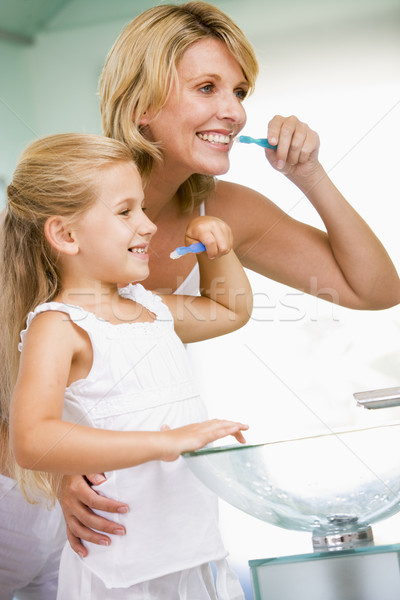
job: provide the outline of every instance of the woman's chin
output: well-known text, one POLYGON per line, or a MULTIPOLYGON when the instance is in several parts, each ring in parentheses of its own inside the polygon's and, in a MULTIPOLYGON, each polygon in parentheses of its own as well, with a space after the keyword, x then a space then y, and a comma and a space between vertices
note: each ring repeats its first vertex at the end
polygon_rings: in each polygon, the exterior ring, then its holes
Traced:
POLYGON ((215 165, 215 164, 211 167, 205 168, 204 170, 198 171, 198 175, 199 174, 210 176, 214 176, 213 177, 226 174, 229 171, 230 165, 229 161, 227 161, 226 164, 219 163, 219 165, 215 165))

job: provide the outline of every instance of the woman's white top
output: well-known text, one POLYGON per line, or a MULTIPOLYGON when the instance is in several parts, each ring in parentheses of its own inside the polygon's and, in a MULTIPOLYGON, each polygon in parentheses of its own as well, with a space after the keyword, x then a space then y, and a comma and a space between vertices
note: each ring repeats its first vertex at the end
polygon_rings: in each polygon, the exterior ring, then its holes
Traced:
MULTIPOLYGON (((175 291, 174 294, 179 295, 191 295, 195 296, 199 295, 200 281, 200 275, 198 263, 196 263, 188 275, 180 284, 175 291)), ((199 205, 200 216, 205 216, 205 203, 204 201, 199 205)))
MULTIPOLYGON (((124 431, 158 431, 165 424, 172 428, 207 419, 206 409, 195 388, 184 345, 175 333, 172 315, 160 298, 136 283, 120 290, 120 295, 133 300, 142 305, 156 316, 153 322, 128 323, 114 325, 79 307, 53 302, 40 305, 28 316, 27 329, 36 315, 45 311, 53 310, 67 313, 73 322, 89 334, 93 350, 93 365, 87 377, 72 383, 65 391, 64 420, 91 427, 124 431)), ((108 481, 93 487, 100 494, 128 503, 131 511, 124 515, 116 515, 115 519, 126 527, 126 536, 112 536, 112 544, 108 547, 86 543, 90 553, 83 561, 108 587, 124 587, 225 557, 227 553, 223 545, 218 526, 217 497, 195 477, 181 458, 173 462, 153 461, 134 467, 105 473, 108 481)), ((26 329, 21 334, 22 346, 26 329)), ((109 518, 108 513, 97 512, 109 518)))
POLYGON ((59 503, 51 510, 47 510, 44 503, 30 504, 23 496, 17 482, 12 479, 0 473, 0 600, 8 600, 15 597, 33 600, 55 600, 57 592, 58 570, 61 551, 66 542, 65 525, 59 503))
POLYGON ((196 263, 188 275, 178 287, 174 292, 175 295, 188 295, 197 296, 199 295, 200 279, 200 275, 198 263, 196 263))

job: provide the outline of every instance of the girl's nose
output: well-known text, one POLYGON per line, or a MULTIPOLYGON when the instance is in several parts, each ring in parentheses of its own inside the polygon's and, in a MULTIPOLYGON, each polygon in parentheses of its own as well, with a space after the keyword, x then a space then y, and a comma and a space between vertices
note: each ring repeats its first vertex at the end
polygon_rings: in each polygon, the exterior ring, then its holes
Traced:
POLYGON ((139 231, 141 235, 148 235, 153 236, 156 232, 157 231, 157 227, 147 216, 143 211, 142 213, 143 217, 139 228, 139 231))

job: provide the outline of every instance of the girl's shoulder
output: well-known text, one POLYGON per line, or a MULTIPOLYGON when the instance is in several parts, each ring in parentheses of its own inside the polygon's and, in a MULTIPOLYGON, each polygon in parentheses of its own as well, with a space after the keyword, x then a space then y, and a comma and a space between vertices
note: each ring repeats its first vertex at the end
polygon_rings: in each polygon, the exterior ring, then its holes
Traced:
POLYGON ((70 306, 57 302, 49 302, 39 305, 32 311, 28 315, 25 328, 20 333, 20 342, 18 348, 21 352, 27 336, 33 337, 44 342, 46 338, 53 339, 58 336, 66 342, 69 335, 73 336, 76 329, 74 326, 74 317, 76 318, 79 314, 82 318, 82 310, 80 307, 70 306))

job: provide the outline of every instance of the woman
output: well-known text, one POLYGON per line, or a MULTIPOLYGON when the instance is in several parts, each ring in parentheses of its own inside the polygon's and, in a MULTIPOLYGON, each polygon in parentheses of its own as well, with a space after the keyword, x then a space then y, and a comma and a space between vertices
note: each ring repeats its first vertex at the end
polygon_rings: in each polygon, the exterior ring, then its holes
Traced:
MULTIPOLYGON (((354 309, 380 309, 395 305, 400 301, 400 283, 396 271, 385 250, 369 228, 337 190, 318 161, 319 140, 317 134, 296 118, 277 116, 268 124, 268 141, 279 148, 265 151, 267 161, 296 185, 314 206, 325 224, 326 233, 296 221, 284 213, 268 199, 251 189, 224 181, 215 182, 214 178, 229 170, 229 154, 234 138, 245 125, 246 119, 242 101, 253 89, 258 69, 253 49, 239 28, 216 7, 202 2, 190 2, 180 6, 166 5, 152 8, 138 17, 121 33, 109 55, 102 75, 100 92, 104 131, 106 135, 126 141, 132 148, 146 182, 146 207, 148 215, 157 225, 150 265, 151 274, 145 285, 150 289, 195 294, 198 288, 194 257, 188 256, 172 262, 168 253, 183 242, 187 222, 203 212, 221 218, 229 224, 233 232, 236 252, 244 266, 279 282, 354 309)), ((61 502, 67 524, 68 538, 74 550, 85 556, 87 552, 81 540, 110 544, 108 533, 124 535, 123 527, 92 513, 92 508, 110 512, 124 512, 130 509, 123 503, 97 495, 83 478, 75 477, 65 481, 61 502)), ((94 484, 102 480, 102 474, 85 475, 94 484)))

